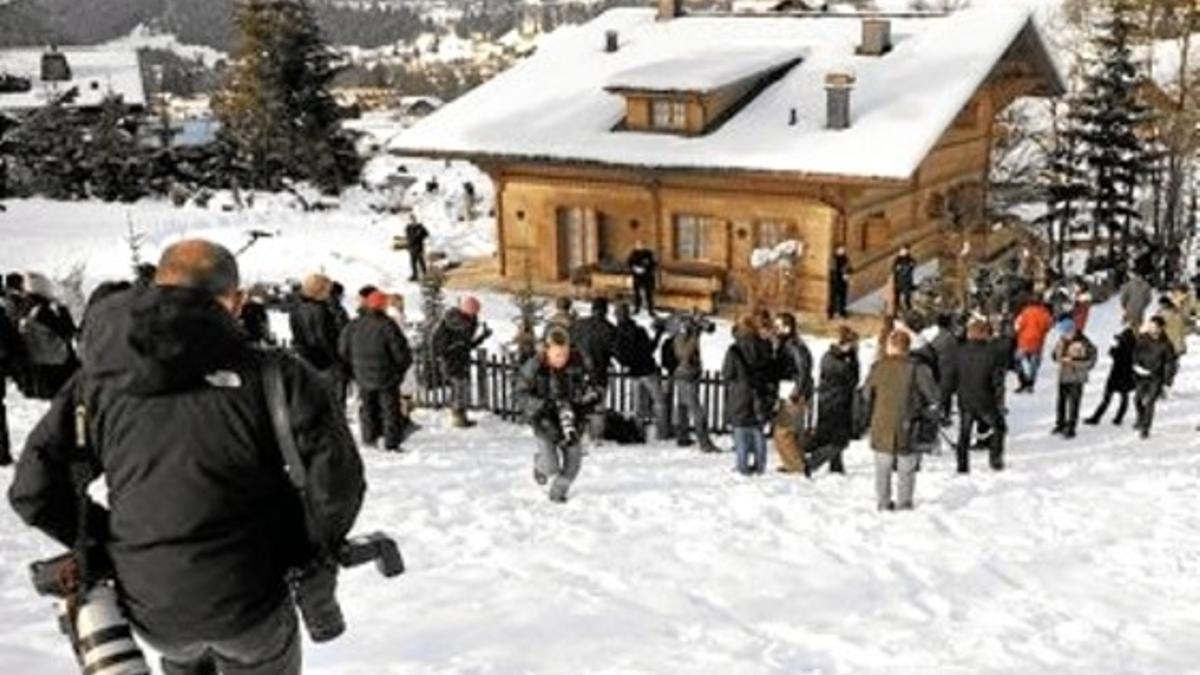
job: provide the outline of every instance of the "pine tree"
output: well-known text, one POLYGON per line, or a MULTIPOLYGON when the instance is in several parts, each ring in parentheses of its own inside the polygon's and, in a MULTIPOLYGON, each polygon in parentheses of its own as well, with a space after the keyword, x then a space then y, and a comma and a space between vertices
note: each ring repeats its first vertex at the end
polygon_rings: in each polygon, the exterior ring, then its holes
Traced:
POLYGON ((134 201, 148 194, 147 180, 141 168, 145 165, 140 159, 140 151, 135 134, 131 130, 131 121, 126 118, 126 108, 119 97, 108 97, 102 103, 99 115, 90 128, 86 152, 86 161, 90 179, 90 194, 106 201, 134 201))
POLYGON ((1134 29, 1127 0, 1114 0, 1110 7, 1109 17, 1100 24, 1095 44, 1097 58, 1085 80, 1085 88, 1080 100, 1081 137, 1084 142, 1084 155, 1091 174, 1092 195, 1093 243, 1103 229, 1109 236, 1109 261, 1123 261, 1127 258, 1133 224, 1142 219, 1135 207, 1138 186, 1145 171, 1149 155, 1136 133, 1139 126, 1145 122, 1146 111, 1134 98, 1139 75, 1133 61, 1130 39, 1134 29))
POLYGON ((323 41, 312 10, 307 0, 239 0, 234 18, 241 38, 225 87, 213 102, 225 137, 248 170, 254 187, 279 190, 285 177, 310 180, 325 191, 334 192, 357 180, 361 166, 351 136, 341 127, 341 113, 329 90, 338 70, 334 55, 323 41))
POLYGON ((1069 237, 1084 230, 1086 226, 1082 219, 1084 204, 1091 192, 1086 173, 1086 166, 1082 155, 1083 145, 1080 130, 1081 122, 1076 110, 1076 102, 1069 99, 1060 127, 1056 129, 1053 148, 1040 178, 1041 188, 1046 204, 1046 212, 1034 222, 1046 228, 1046 239, 1055 262, 1055 268, 1060 275, 1064 273, 1066 244, 1069 237))

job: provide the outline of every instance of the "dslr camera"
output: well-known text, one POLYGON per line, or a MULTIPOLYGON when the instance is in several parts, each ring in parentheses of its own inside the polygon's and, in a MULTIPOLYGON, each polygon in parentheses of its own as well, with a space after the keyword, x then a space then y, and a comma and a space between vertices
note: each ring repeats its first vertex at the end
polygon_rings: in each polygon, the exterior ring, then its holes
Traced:
POLYGON ((149 675, 151 671, 140 648, 134 639, 131 628, 121 609, 116 591, 110 580, 88 582, 82 578, 79 562, 74 553, 67 553, 57 557, 32 563, 29 568, 33 585, 38 595, 58 598, 58 619, 60 631, 69 639, 79 667, 84 675, 149 675))
POLYGON ((346 629, 345 619, 336 596, 337 573, 339 568, 353 568, 373 561, 378 572, 385 578, 392 578, 404 573, 406 567, 396 541, 380 532, 367 535, 347 540, 333 553, 332 557, 315 561, 306 568, 294 570, 289 578, 292 594, 306 628, 312 640, 317 643, 329 642, 340 636, 346 629))

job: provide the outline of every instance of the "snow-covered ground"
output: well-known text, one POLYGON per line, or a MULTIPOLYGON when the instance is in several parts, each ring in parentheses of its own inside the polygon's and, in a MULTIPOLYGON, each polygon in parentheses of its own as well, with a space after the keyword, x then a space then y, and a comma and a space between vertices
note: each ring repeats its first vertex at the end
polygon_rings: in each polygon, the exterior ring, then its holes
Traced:
MULTIPOLYGON (((370 492, 358 530, 385 529, 399 538, 410 567, 407 576, 386 582, 367 569, 345 573, 340 594, 351 628, 343 640, 306 651, 307 672, 322 675, 404 673, 1198 673, 1200 617, 1200 449, 1195 428, 1200 421, 1200 363, 1187 359, 1176 390, 1161 409, 1153 440, 1140 442, 1129 428, 1085 427, 1072 443, 1051 436, 1054 368, 1046 368, 1035 397, 1010 397, 1013 430, 1007 472, 955 476, 950 455, 932 457, 918 479, 918 510, 908 514, 875 513, 870 452, 860 442, 850 447, 846 478, 821 475, 811 482, 774 473, 748 480, 733 473, 731 455, 704 456, 667 445, 593 448, 568 506, 551 505, 530 479, 531 434, 491 418, 468 431, 450 430, 438 413, 419 413, 425 428, 400 456, 366 452, 370 492)), ((153 251, 177 236, 203 234, 237 245, 249 227, 278 228, 284 235, 258 244, 242 257, 250 278, 292 276, 322 266, 351 284, 384 279, 400 288, 408 265, 386 246, 394 229, 348 211, 306 215, 260 205, 261 211, 225 214, 140 205, 129 212, 153 251)), ((62 270, 83 262, 88 279, 126 273, 125 207, 12 201, 0 218, 0 267, 62 270)), ((7 508, 0 509, 0 660, 3 672, 53 675, 77 672, 48 602, 28 588, 26 564, 57 552, 51 541, 23 527, 7 508)), ((18 448, 44 408, 9 392, 10 419, 18 448)), ((1103 347, 1117 320, 1112 304, 1094 310, 1092 333, 1103 347)), ((512 313, 505 298, 488 296, 484 307, 499 321, 512 313)), ((1094 406, 1107 363, 1096 374, 1084 407, 1094 406)))

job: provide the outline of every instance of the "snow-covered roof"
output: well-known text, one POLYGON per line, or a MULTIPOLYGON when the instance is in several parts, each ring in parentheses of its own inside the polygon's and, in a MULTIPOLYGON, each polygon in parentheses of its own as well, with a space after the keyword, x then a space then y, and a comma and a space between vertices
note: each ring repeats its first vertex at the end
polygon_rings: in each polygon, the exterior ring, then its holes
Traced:
POLYGON ((145 106, 146 98, 137 50, 123 49, 77 47, 60 47, 59 51, 65 55, 73 78, 66 82, 46 83, 40 79, 42 57, 46 50, 40 48, 0 49, 0 72, 31 80, 32 88, 27 92, 0 93, 0 110, 19 111, 33 109, 45 105, 52 96, 60 95, 74 87, 78 89, 78 95, 69 105, 73 107, 97 107, 110 93, 122 97, 128 106, 145 106))
MULTIPOLYGON (((612 9, 583 26, 564 27, 546 37, 535 54, 399 135, 389 147, 398 154, 520 159, 688 169, 735 169, 906 180, 915 170, 1011 46, 1023 36, 1044 52, 1044 43, 1028 8, 1000 3, 979 3, 976 7, 945 15, 892 19, 893 50, 880 58, 854 54, 861 38, 861 18, 848 16, 692 16, 657 22, 654 9, 612 9), (627 111, 622 96, 605 90, 618 76, 672 69, 671 64, 708 62, 707 56, 726 49, 803 55, 802 62, 760 92, 729 120, 707 135, 688 137, 632 131, 615 131, 627 111), (825 129, 827 73, 847 70, 858 78, 852 97, 852 127, 842 131, 825 129), (605 53, 605 33, 618 31, 620 47, 615 53, 605 53), (792 108, 797 111, 797 124, 789 125, 792 108)), ((1048 93, 1062 90, 1062 76, 1047 55, 1036 66, 1048 93)), ((703 74, 675 71, 681 82, 695 83, 703 74)))
POLYGON ((606 87, 612 90, 639 90, 665 92, 709 92, 764 73, 801 59, 805 50, 799 47, 781 47, 772 45, 758 48, 739 46, 721 46, 702 51, 689 50, 685 53, 658 61, 650 62, 619 72, 608 79, 606 87))

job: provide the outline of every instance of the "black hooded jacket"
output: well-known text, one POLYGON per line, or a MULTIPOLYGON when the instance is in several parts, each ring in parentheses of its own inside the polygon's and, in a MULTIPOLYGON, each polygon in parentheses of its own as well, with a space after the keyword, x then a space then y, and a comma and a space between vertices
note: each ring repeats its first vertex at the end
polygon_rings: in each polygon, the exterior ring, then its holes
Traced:
POLYGON ((292 335, 292 345, 297 355, 314 368, 320 371, 325 371, 339 365, 338 356, 338 346, 339 330, 335 313, 328 302, 302 298, 289 314, 289 322, 292 335))
POLYGON ((261 371, 264 358, 280 358, 296 442, 309 470, 309 499, 331 545, 345 537, 356 517, 365 491, 361 462, 342 415, 335 414, 330 396, 314 371, 294 358, 254 350, 245 343, 233 318, 209 297, 188 289, 134 289, 108 298, 94 308, 85 339, 84 370, 60 394, 29 437, 9 492, 10 503, 24 521, 70 547, 78 528, 70 471, 75 452, 74 405, 80 396, 89 406, 93 469, 108 486, 108 509, 92 504, 89 531, 105 546, 132 621, 160 639, 175 642, 229 639, 258 622, 287 598, 284 572, 311 557, 298 496, 287 480, 263 393, 261 371))
POLYGON ((348 365, 356 383, 364 390, 381 390, 399 386, 413 361, 409 344, 401 329, 392 319, 378 311, 368 311, 352 321, 342 333, 339 342, 340 358, 348 365))

